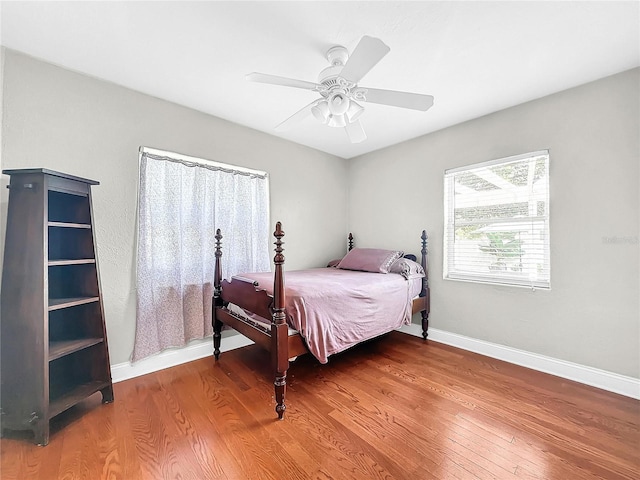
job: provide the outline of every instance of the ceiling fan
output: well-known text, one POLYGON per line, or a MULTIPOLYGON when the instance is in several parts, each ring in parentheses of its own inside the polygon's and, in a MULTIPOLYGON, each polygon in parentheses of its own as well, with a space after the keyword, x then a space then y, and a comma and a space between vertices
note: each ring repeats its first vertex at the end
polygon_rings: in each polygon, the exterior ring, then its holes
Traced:
POLYGON ((331 65, 320 72, 317 83, 255 72, 246 75, 246 79, 250 81, 311 90, 320 94, 321 98, 315 100, 276 126, 276 130, 282 131, 291 127, 311 114, 323 124, 333 127, 344 127, 351 143, 359 143, 367 138, 359 119, 365 108, 356 102, 367 102, 425 111, 433 105, 433 96, 399 91, 359 87, 359 82, 391 49, 380 39, 364 35, 350 56, 344 46, 335 46, 328 50, 326 56, 331 65))

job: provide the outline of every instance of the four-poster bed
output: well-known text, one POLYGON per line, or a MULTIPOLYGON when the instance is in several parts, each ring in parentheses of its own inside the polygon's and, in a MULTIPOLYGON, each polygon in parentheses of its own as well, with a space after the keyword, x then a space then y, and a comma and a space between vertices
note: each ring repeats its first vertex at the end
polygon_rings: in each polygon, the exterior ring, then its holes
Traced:
POLYGON ((353 236, 349 235, 349 253, 332 267, 287 272, 287 281, 285 285, 283 242, 284 231, 278 221, 274 233, 275 241, 274 273, 251 273, 234 276, 229 280, 222 280, 222 234, 218 228, 216 234, 214 294, 213 301, 214 357, 219 360, 222 328, 225 324, 270 351, 275 380, 276 413, 283 419, 285 408, 286 376, 290 359, 309 352, 325 364, 328 356, 347 349, 356 344, 389 332, 409 323, 413 314, 421 313, 423 339, 427 338, 429 307, 429 289, 427 273, 427 234, 422 231, 421 263, 416 262, 416 257, 403 252, 377 249, 353 249, 353 236))

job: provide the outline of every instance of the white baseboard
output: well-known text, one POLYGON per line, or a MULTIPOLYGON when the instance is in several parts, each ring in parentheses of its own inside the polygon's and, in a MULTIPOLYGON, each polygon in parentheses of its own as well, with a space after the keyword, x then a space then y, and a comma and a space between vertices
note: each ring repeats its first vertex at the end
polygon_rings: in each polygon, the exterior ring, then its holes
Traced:
MULTIPOLYGON (((515 364, 560 377, 633 398, 640 399, 640 379, 626 376, 570 362, 488 342, 432 328, 429 328, 428 340, 445 344, 515 364)), ((399 329, 404 333, 422 337, 422 330, 420 325, 412 324, 399 329)))
MULTIPOLYGON (((640 379, 625 376, 614 373, 508 347, 432 328, 429 328, 429 340, 445 344, 557 376, 633 398, 640 399, 640 379)), ((169 350, 135 363, 126 362, 111 366, 112 379, 114 383, 213 355, 212 338, 194 342, 183 348, 169 350)), ((243 335, 223 332, 222 353, 254 343, 243 335)), ((412 324, 399 329, 401 332, 420 337, 422 336, 421 325, 412 324)))
MULTIPOLYGON (((182 348, 171 349, 139 361, 134 363, 128 362, 119 363, 111 366, 112 381, 115 383, 192 361, 209 356, 213 356, 213 342, 212 338, 206 338, 199 341, 194 341, 182 348)), ((221 352, 225 352, 231 350, 252 344, 252 341, 240 334, 225 335, 223 331, 223 340, 221 346, 221 352)))

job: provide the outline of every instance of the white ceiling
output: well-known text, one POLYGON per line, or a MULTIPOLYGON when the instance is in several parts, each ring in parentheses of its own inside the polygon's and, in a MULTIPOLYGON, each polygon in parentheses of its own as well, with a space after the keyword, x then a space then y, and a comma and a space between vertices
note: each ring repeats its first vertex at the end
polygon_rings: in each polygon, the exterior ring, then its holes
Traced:
POLYGON ((349 158, 640 65, 640 2, 603 1, 465 2, 443 1, 367 2, 322 1, 202 2, 0 2, 2 45, 47 61, 345 158, 349 158), (350 144, 344 130, 324 126, 311 116, 287 132, 275 132, 273 127, 318 97, 316 92, 245 81, 245 74, 255 71, 315 82, 320 71, 327 66, 326 49, 340 43, 351 51, 364 34, 382 39, 392 50, 362 80, 359 86, 433 94, 436 103, 427 113, 367 103, 361 120, 369 139, 359 144, 350 144))

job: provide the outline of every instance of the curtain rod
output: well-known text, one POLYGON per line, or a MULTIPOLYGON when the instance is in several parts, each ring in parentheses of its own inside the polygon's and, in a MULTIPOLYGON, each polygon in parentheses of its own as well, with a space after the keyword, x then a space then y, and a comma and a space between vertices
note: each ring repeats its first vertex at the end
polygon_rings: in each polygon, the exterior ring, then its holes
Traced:
POLYGON ((140 146, 139 153, 153 159, 173 161, 181 163, 187 166, 200 166, 214 170, 225 171, 223 172, 245 175, 260 178, 268 178, 267 172, 214 161, 163 150, 155 149, 148 147, 140 146))

